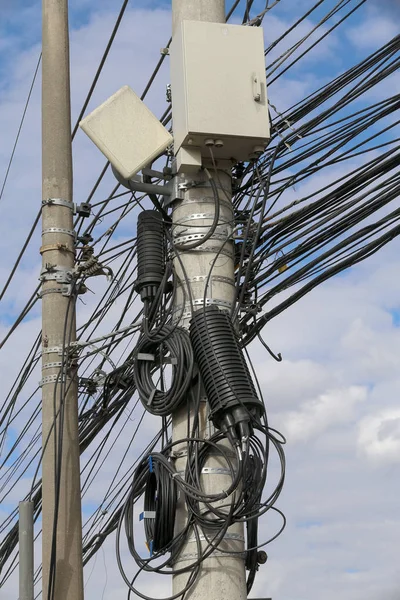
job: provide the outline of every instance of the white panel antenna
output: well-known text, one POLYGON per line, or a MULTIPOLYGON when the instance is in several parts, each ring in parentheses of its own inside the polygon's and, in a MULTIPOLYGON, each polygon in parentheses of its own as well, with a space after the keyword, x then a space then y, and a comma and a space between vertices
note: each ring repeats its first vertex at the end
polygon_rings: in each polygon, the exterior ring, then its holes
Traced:
POLYGON ((164 151, 174 141, 172 136, 129 86, 124 86, 80 122, 80 126, 83 130, 121 175, 129 180, 164 151))

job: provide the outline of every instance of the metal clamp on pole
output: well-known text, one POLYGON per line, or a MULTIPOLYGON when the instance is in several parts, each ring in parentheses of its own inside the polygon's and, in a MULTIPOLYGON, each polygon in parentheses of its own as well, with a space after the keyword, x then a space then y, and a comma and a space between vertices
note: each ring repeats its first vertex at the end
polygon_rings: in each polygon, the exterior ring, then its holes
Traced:
POLYGON ((41 270, 39 280, 43 282, 46 281, 56 281, 60 283, 71 283, 73 278, 73 274, 70 268, 58 265, 52 265, 48 262, 41 270))
POLYGON ((91 208, 92 208, 90 203, 85 203, 77 204, 61 198, 49 198, 42 201, 42 207, 47 206, 61 206, 69 208, 75 214, 77 214, 82 217, 89 217, 91 212, 91 208))

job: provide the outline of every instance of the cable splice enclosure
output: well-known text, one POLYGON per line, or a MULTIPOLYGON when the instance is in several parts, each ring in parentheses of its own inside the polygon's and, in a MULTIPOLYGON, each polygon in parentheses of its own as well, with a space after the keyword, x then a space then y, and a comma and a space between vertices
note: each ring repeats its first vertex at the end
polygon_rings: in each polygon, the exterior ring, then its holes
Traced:
POLYGON ((208 306, 196 312, 192 318, 190 326, 190 336, 195 357, 205 389, 211 411, 210 417, 215 426, 225 432, 236 443, 252 434, 253 424, 258 423, 264 411, 264 406, 258 397, 232 322, 228 313, 215 306, 208 306))
POLYGON ((147 300, 152 300, 155 296, 164 276, 166 259, 166 242, 162 216, 159 212, 152 210, 145 210, 140 213, 138 217, 137 230, 137 265, 138 275, 135 286, 136 291, 140 294, 142 301, 147 300))

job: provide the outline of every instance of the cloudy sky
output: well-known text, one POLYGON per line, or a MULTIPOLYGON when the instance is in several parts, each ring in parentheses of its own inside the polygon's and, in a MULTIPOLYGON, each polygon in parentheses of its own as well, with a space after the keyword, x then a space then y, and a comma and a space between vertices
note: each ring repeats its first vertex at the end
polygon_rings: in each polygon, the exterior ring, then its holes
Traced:
MULTIPOLYGON (((269 562, 261 568, 251 596, 287 600, 373 600, 378 597, 390 600, 400 600, 400 576, 398 565, 400 470, 400 286, 398 274, 399 241, 395 241, 364 263, 320 287, 270 323, 265 332, 269 344, 285 358, 280 365, 262 354, 256 344, 249 350, 256 365, 269 412, 269 422, 287 436, 287 480, 279 505, 288 518, 287 530, 268 548, 269 562)), ((367 1, 360 11, 340 28, 292 74, 270 87, 270 101, 281 111, 397 35, 400 12, 397 0, 367 1)), ((0 0, 0 185, 5 172, 40 51, 40 3, 36 0, 0 0)), ((0 206, 0 287, 5 280, 41 204, 40 133, 40 78, 39 74, 0 206)), ((132 1, 91 102, 92 109, 126 83, 140 94, 170 35, 170 1, 132 1)), ((71 0, 71 48, 72 118, 75 122, 115 20, 120 4, 109 0, 71 0)), ((40 267, 39 238, 35 236, 0 309, 0 333, 3 337, 35 288, 40 267)), ((126 590, 117 570, 113 538, 85 569, 86 600, 118 600, 126 597, 126 590)), ((6 390, 20 367, 24 352, 40 330, 39 305, 0 353, 1 379, 6 390)), ((74 144, 74 192, 76 202, 85 199, 105 161, 80 132, 74 144)), ((264 21, 266 43, 270 43, 313 3, 282 0, 264 21)), ((148 105, 159 116, 163 113, 168 71, 167 63, 147 98, 148 105)), ((16 581, 13 577, 1 593, 1 599, 10 600, 16 598, 16 581)), ((143 585, 155 595, 166 596, 165 581, 143 585)), ((3 513, 22 497, 23 487, 0 508, 3 513)), ((96 501, 96 486, 84 502, 85 516, 96 501)), ((112 189, 113 181, 109 178, 101 185, 98 202, 112 189)), ((261 528, 267 538, 277 524, 270 519, 261 528)), ((81 304, 79 317, 82 323, 89 309, 81 304)), ((144 424, 142 442, 155 423, 144 424)), ((111 478, 112 469, 103 473, 104 486, 111 478)), ((313 27, 312 17, 304 23, 304 32, 313 27)), ((400 92, 399 78, 390 83, 400 92)), ((101 281, 95 291, 103 292, 101 281)), ((122 229, 121 239, 129 233, 122 229)))

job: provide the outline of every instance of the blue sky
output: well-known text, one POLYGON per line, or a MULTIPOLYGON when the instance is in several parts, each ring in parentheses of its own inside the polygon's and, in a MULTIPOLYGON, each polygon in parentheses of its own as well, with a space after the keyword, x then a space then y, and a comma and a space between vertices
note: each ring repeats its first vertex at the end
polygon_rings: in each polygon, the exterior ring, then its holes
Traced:
MULTIPOLYGON (((267 595, 280 600, 371 600, 377 596, 397 600, 400 584, 396 559, 400 522, 398 515, 400 436, 398 428, 400 383, 398 361, 400 351, 398 262, 399 246, 398 240, 365 263, 320 288, 267 326, 265 334, 271 346, 285 356, 282 365, 269 360, 256 344, 250 350, 260 378, 273 426, 280 428, 287 437, 288 476, 280 507, 288 517, 288 530, 268 548, 269 562, 260 571, 253 596, 267 595)), ((281 111, 335 75, 360 60, 398 32, 399 11, 394 1, 370 1, 295 69, 269 88, 271 102, 281 111)), ((40 48, 40 1, 0 0, 0 178, 6 167, 40 48)), ((169 2, 132 1, 91 103, 89 111, 126 83, 140 93, 170 34, 169 2)), ((40 200, 40 77, 36 85, 0 210, 0 286, 37 212, 40 200)), ((116 17, 120 2, 105 0, 74 0, 70 1, 72 102, 73 122, 85 96, 116 17)), ((39 270, 39 236, 35 236, 0 311, 0 334, 5 335, 11 319, 17 315, 36 284, 39 270)), ((88 600, 126 598, 126 593, 116 566, 112 539, 97 560, 85 592, 88 600), (105 562, 109 572, 104 576, 105 562)), ((4 389, 8 389, 39 327, 39 306, 0 353, 0 371, 4 389)), ((75 201, 85 198, 105 160, 80 132, 74 144, 75 201)), ((267 44, 312 3, 282 0, 263 23, 267 44)), ((125 437, 95 483, 83 507, 87 516, 111 480, 114 466, 124 451, 125 437)), ((157 115, 163 113, 165 86, 169 79, 167 64, 147 101, 157 115)), ((127 463, 132 460, 157 424, 149 418, 127 463)), ((134 232, 137 210, 118 233, 121 240, 134 232)), ((115 183, 110 176, 101 186, 95 200, 105 198, 115 183)), ((10 502, 17 502, 29 485, 29 477, 12 493, 10 502)), ((15 579, 2 592, 6 600, 15 598, 15 579)), ((95 302, 105 290, 105 280, 94 284, 95 302)), ((79 305, 79 320, 84 323, 92 307, 79 305)), ((304 25, 307 32, 322 13, 322 7, 304 25)), ((23 427, 28 411, 17 421, 13 436, 23 427)), ((162 597, 165 580, 150 585, 162 597)), ((392 89, 400 89, 398 76, 391 81, 392 89)), ((266 521, 262 533, 266 535, 273 524, 266 521)), ((95 233, 99 236, 108 226, 105 221, 95 233)), ((113 317, 118 316, 119 305, 115 306, 113 317)), ((86 579, 94 566, 90 563, 86 579)), ((104 324, 111 329, 113 320, 104 324)))

